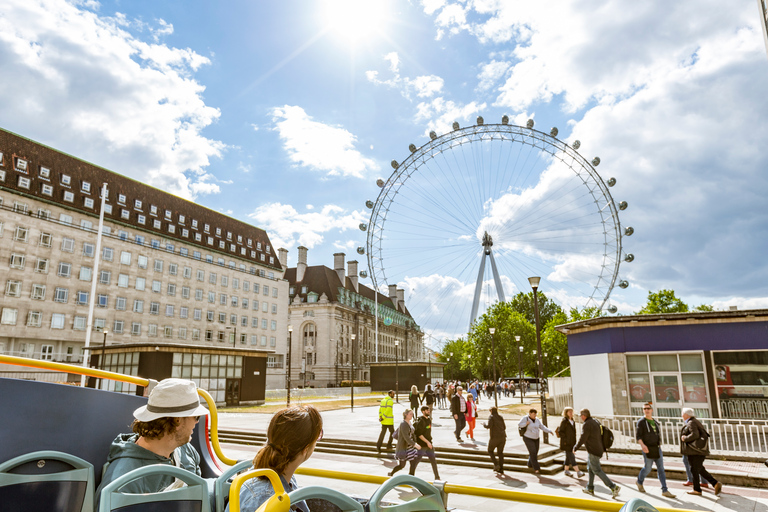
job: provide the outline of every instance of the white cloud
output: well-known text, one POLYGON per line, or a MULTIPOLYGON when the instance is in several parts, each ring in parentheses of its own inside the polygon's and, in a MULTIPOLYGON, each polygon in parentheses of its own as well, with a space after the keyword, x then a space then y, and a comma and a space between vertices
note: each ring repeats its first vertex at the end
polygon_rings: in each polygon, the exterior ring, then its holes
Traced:
POLYGON ((494 87, 501 78, 506 75, 507 71, 511 66, 509 62, 493 60, 492 61, 481 66, 481 70, 478 76, 479 83, 477 87, 478 91, 486 91, 494 87))
POLYGON ((470 121, 474 124, 474 116, 483 111, 486 107, 485 103, 472 102, 467 104, 462 104, 447 100, 442 97, 438 97, 428 102, 422 102, 417 105, 417 111, 415 117, 416 123, 427 123, 427 128, 424 133, 434 130, 439 134, 444 133, 451 130, 453 121, 470 121))
POLYGON ((389 64, 389 68, 393 75, 391 78, 384 80, 379 79, 379 72, 374 70, 369 70, 365 72, 367 80, 377 85, 383 85, 398 90, 405 98, 410 100, 414 93, 417 97, 424 98, 431 97, 441 92, 444 86, 444 81, 441 77, 434 75, 428 75, 418 76, 412 79, 408 77, 402 77, 399 72, 400 59, 396 52, 392 52, 383 57, 389 64))
POLYGON ((289 249, 301 244, 310 249, 324 242, 326 233, 339 233, 357 229, 359 223, 364 222, 366 218, 366 213, 362 211, 349 211, 335 205, 324 205, 320 211, 312 211, 305 213, 299 213, 293 206, 279 203, 271 203, 260 206, 252 213, 247 216, 254 220, 258 226, 267 231, 274 246, 289 249))
POLYGON ((349 176, 363 178, 371 171, 379 170, 379 165, 373 160, 366 157, 354 147, 358 139, 344 128, 321 123, 314 120, 301 107, 285 105, 271 110, 272 120, 291 161, 299 165, 324 173, 328 176, 349 176))
MULTIPOLYGON (((124 16, 104 17, 87 9, 98 7, 92 2, 69 3, 63 0, 7 0, 3 4, 0 29, 0 119, 6 120, 6 127, 54 147, 186 198, 218 191, 218 187, 206 182, 206 169, 211 158, 220 156, 225 145, 202 135, 203 130, 219 118, 219 111, 206 105, 202 98, 204 88, 192 76, 208 59, 190 50, 146 42, 128 32, 132 22, 124 16)), ((156 34, 168 33, 173 28, 160 20, 156 34)))
POLYGON ((390 70, 394 73, 399 73, 399 66, 400 60, 397 52, 391 52, 384 56, 384 59, 390 63, 390 70))

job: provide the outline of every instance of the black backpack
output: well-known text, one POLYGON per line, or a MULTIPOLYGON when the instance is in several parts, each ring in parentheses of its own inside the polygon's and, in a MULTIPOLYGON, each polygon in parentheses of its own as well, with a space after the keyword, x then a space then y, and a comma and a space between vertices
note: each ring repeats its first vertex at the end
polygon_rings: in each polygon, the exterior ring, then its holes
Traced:
POLYGON ((599 422, 597 423, 600 425, 601 437, 603 447, 606 452, 611 448, 614 442, 614 436, 611 430, 604 426, 599 422))

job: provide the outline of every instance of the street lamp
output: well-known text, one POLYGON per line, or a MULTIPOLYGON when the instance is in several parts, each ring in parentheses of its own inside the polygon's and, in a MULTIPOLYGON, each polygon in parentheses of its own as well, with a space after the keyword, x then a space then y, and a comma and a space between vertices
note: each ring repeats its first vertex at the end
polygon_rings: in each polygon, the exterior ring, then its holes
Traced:
POLYGON ((288 325, 289 344, 288 351, 287 377, 286 390, 287 388, 287 406, 290 406, 291 390, 291 373, 292 351, 292 325, 288 325))
POLYGON ((522 361, 522 353, 524 349, 520 344, 521 335, 520 337, 519 335, 514 337, 518 345, 519 363, 519 385, 521 404, 523 404, 523 394, 524 396, 523 388, 523 384, 522 361))
POLYGON ((351 411, 354 412, 354 385, 355 381, 354 376, 355 376, 354 365, 354 351, 356 336, 353 332, 351 335, 351 387, 350 385, 351 393, 351 411))
POLYGON ((494 335, 496 330, 495 327, 490 327, 489 331, 491 335, 492 343, 493 372, 493 386, 495 406, 498 408, 497 392, 496 379, 496 371, 495 348, 495 340, 494 335))
MULTIPOLYGON (((109 331, 105 330, 103 332, 103 342, 101 355, 100 360, 100 369, 104 371, 105 365, 105 352, 106 340, 108 332, 109 331)), ((100 379, 99 389, 100 387, 101 389, 101 382, 103 382, 103 379, 100 379)))
POLYGON ((394 343, 395 347, 396 369, 396 400, 399 404, 399 362, 398 364, 399 350, 398 348, 399 344, 399 340, 395 338, 394 343))
MULTIPOLYGON (((546 401, 542 387, 541 380, 543 373, 543 367, 540 333, 540 325, 537 292, 540 282, 540 277, 530 277, 528 280, 533 290, 534 302, 535 323, 537 346, 539 355, 538 359, 539 389, 543 424, 547 427, 547 418, 546 401)), ((548 435, 545 431, 544 436, 544 442, 548 444, 548 435)))

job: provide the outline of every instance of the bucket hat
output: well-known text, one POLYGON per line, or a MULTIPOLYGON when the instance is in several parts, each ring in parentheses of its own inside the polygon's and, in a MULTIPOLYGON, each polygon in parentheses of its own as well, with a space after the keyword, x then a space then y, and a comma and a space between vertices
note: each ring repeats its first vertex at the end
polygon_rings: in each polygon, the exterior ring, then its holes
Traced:
POLYGON ((209 410, 200 404, 200 400, 195 383, 189 380, 170 378, 161 381, 150 393, 147 405, 140 407, 134 411, 134 416, 138 421, 147 422, 164 417, 185 417, 209 415, 209 410))

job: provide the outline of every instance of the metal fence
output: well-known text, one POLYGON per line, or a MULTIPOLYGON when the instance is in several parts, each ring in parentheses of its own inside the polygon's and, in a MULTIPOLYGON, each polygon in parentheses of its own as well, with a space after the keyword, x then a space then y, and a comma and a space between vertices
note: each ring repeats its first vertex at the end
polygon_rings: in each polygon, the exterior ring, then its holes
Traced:
POLYGON ((551 414, 560 414, 565 406, 573 406, 573 397, 572 392, 571 377, 547 378, 547 384, 549 392, 549 398, 554 402, 554 407, 551 412, 551 414))
MULTIPOLYGON (((768 450, 768 420, 745 420, 698 418, 710 434, 710 452, 714 455, 764 458, 768 450)), ((636 425, 640 417, 626 416, 613 416, 611 417, 596 417, 602 424, 611 429, 614 435, 614 450, 639 450, 635 435, 636 425)), ((682 418, 654 418, 660 427, 662 449, 669 453, 680 453, 680 433, 683 426, 682 418)), ((580 435, 581 423, 577 429, 580 435)))

